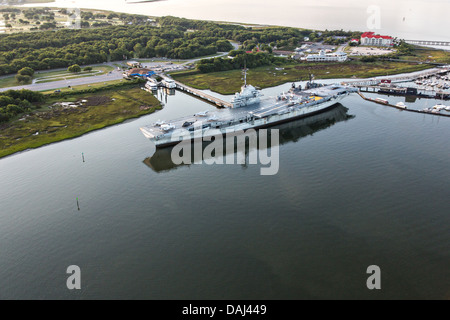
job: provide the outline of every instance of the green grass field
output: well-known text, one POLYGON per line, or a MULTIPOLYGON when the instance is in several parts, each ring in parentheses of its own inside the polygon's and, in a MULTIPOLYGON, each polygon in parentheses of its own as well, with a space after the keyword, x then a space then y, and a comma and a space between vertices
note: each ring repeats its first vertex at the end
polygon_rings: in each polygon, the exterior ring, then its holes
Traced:
POLYGON ((92 74, 93 75, 98 74, 102 74, 111 71, 115 70, 113 66, 106 65, 102 66, 92 66, 92 72, 87 71, 83 71, 79 73, 71 73, 66 70, 56 71, 37 71, 34 75, 35 80, 44 80, 39 82, 44 82, 45 80, 49 80, 53 81, 62 80, 67 77, 71 77, 72 80, 77 77, 81 77, 92 74))
POLYGON ((7 76, 9 77, 0 78, 0 88, 4 88, 11 87, 19 85, 16 80, 14 76, 7 76))
MULTIPOLYGON (((98 75, 104 74, 111 71, 115 70, 115 68, 106 64, 101 66, 94 66, 92 71, 89 72, 71 73, 65 70, 57 71, 36 71, 33 77, 39 83, 58 81, 68 79, 73 79, 98 75)), ((0 88, 4 88, 16 86, 20 85, 15 78, 15 74, 7 77, 0 79, 0 88)))
POLYGON ((450 62, 450 53, 449 51, 437 50, 421 47, 423 48, 416 48, 414 51, 413 55, 407 56, 402 56, 399 58, 403 60, 418 61, 429 62, 444 63, 449 64, 450 62))
MULTIPOLYGON (((248 75, 248 83, 261 88, 265 88, 274 86, 293 81, 307 80, 310 73, 314 74, 315 79, 329 79, 350 78, 354 77, 361 78, 366 78, 376 76, 390 75, 423 70, 431 67, 429 65, 409 63, 379 61, 371 63, 366 63, 355 61, 343 63, 300 63, 285 65, 283 70, 276 70, 274 66, 269 66, 250 69, 248 75)), ((241 70, 226 71, 202 74, 203 73, 183 72, 173 73, 172 76, 177 80, 198 89, 208 89, 223 94, 232 94, 240 90, 242 83, 242 79, 241 70)))
POLYGON ((79 91, 88 89, 93 88, 103 88, 103 87, 115 84, 128 82, 126 81, 128 80, 121 79, 119 80, 113 80, 105 82, 101 82, 89 84, 74 86, 70 88, 67 87, 67 86, 44 91, 41 91, 42 93, 47 94, 53 93, 55 90, 59 90, 63 93, 66 92, 79 91))
POLYGON ((13 121, 7 124, 0 125, 0 158, 24 150, 38 147, 55 142, 80 136, 88 132, 99 129, 150 113, 161 108, 160 102, 151 94, 143 90, 138 86, 108 90, 90 94, 83 94, 62 98, 50 98, 41 106, 40 110, 27 117, 13 121), (75 108, 48 107, 56 102, 73 102, 83 100, 88 100, 83 106, 75 108))

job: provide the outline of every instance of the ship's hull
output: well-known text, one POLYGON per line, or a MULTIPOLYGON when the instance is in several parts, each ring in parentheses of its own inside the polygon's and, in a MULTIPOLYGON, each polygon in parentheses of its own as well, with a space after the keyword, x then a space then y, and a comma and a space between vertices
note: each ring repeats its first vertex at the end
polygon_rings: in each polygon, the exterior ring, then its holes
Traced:
POLYGON ((344 97, 344 95, 321 103, 308 106, 283 114, 274 114, 267 117, 252 120, 229 126, 223 126, 219 128, 212 128, 200 129, 195 131, 181 130, 170 132, 162 136, 156 137, 141 129, 142 133, 155 144, 157 148, 162 148, 177 144, 181 142, 190 140, 195 141, 214 136, 223 135, 228 135, 250 129, 257 129, 269 127, 279 124, 310 116, 326 111, 334 107, 344 97))

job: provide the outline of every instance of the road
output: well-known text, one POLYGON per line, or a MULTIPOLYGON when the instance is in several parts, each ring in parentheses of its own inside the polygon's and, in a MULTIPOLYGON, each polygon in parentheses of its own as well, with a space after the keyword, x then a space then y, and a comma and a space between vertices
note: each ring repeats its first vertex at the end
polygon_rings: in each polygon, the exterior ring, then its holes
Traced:
MULTIPOLYGON (((78 78, 67 80, 54 81, 50 82, 42 83, 35 83, 27 85, 13 86, 15 87, 0 88, 0 92, 8 90, 15 90, 26 89, 36 91, 45 91, 72 86, 86 85, 90 84, 110 81, 115 80, 123 79, 122 71, 115 70, 105 74, 93 76, 78 78)), ((164 59, 164 62, 144 62, 145 67, 151 68, 157 66, 155 65, 167 64, 173 61, 183 61, 182 65, 190 64, 205 58, 205 57, 198 58, 187 60, 178 60, 164 59)), ((210 58, 226 56, 229 52, 223 52, 210 57, 210 58)), ((235 42, 231 42, 234 49, 238 49, 239 45, 235 42)), ((114 64, 125 64, 127 61, 118 61, 114 64)), ((106 64, 114 67, 112 62, 106 64)), ((139 60, 149 60, 147 59, 136 59, 139 60)), ((41 73, 40 75, 45 75, 45 73, 41 73)), ((91 66, 98 66, 98 64, 91 66)))
POLYGON ((38 83, 27 85, 16 86, 14 87, 0 88, 0 92, 8 90, 15 90, 26 89, 36 91, 45 91, 60 88, 71 86, 84 85, 89 84, 109 81, 114 80, 123 79, 122 71, 115 70, 110 73, 99 75, 79 78, 68 80, 64 80, 42 83, 38 83))

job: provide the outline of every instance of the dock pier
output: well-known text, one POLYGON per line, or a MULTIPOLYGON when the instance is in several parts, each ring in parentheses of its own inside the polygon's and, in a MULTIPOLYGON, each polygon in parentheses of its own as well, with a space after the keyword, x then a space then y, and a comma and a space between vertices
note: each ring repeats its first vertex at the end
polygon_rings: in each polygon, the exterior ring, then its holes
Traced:
POLYGON ((176 85, 176 89, 188 93, 208 102, 209 102, 223 108, 224 107, 232 108, 232 104, 219 98, 215 97, 203 92, 203 91, 195 89, 184 84, 178 81, 174 81, 176 85))
POLYGON ((406 82, 414 81, 418 79, 431 77, 437 75, 441 75, 446 74, 450 72, 450 66, 448 65, 443 67, 426 70, 419 72, 414 72, 410 74, 393 76, 379 77, 368 79, 355 80, 347 81, 340 83, 344 85, 349 85, 357 87, 377 86, 381 84, 382 80, 389 80, 393 83, 406 82))
POLYGON ((414 98, 423 98, 443 100, 450 100, 450 91, 426 90, 427 89, 416 88, 398 87, 382 85, 373 85, 369 86, 368 85, 364 86, 356 86, 359 90, 361 92, 373 93, 377 93, 398 96, 410 96, 414 98))
POLYGON ((192 95, 200 99, 215 105, 222 108, 231 108, 234 106, 229 102, 225 101, 221 99, 208 94, 200 90, 193 88, 171 78, 166 75, 161 74, 162 81, 161 85, 170 89, 177 89, 181 91, 192 95), (165 83, 170 85, 168 86, 163 84, 165 83))
POLYGON ((445 114, 436 112, 429 112, 421 110, 410 109, 404 108, 388 103, 384 103, 380 101, 377 101, 377 100, 365 97, 360 91, 358 91, 358 95, 363 99, 367 101, 373 102, 381 105, 391 107, 400 110, 404 111, 417 113, 424 114, 440 116, 446 117, 450 117, 450 114, 445 114))

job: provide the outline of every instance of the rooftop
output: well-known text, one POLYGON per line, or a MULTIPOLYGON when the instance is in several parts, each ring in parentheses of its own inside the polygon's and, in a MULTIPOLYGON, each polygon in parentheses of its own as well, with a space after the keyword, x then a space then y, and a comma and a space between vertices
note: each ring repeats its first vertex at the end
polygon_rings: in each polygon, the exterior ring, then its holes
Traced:
POLYGON ((375 35, 375 33, 373 32, 366 32, 361 35, 361 38, 372 38, 381 39, 379 38, 384 39, 393 39, 392 37, 388 36, 375 35))
POLYGON ((140 75, 146 74, 150 72, 152 72, 152 70, 144 68, 134 68, 127 71, 128 74, 142 74, 140 75))

